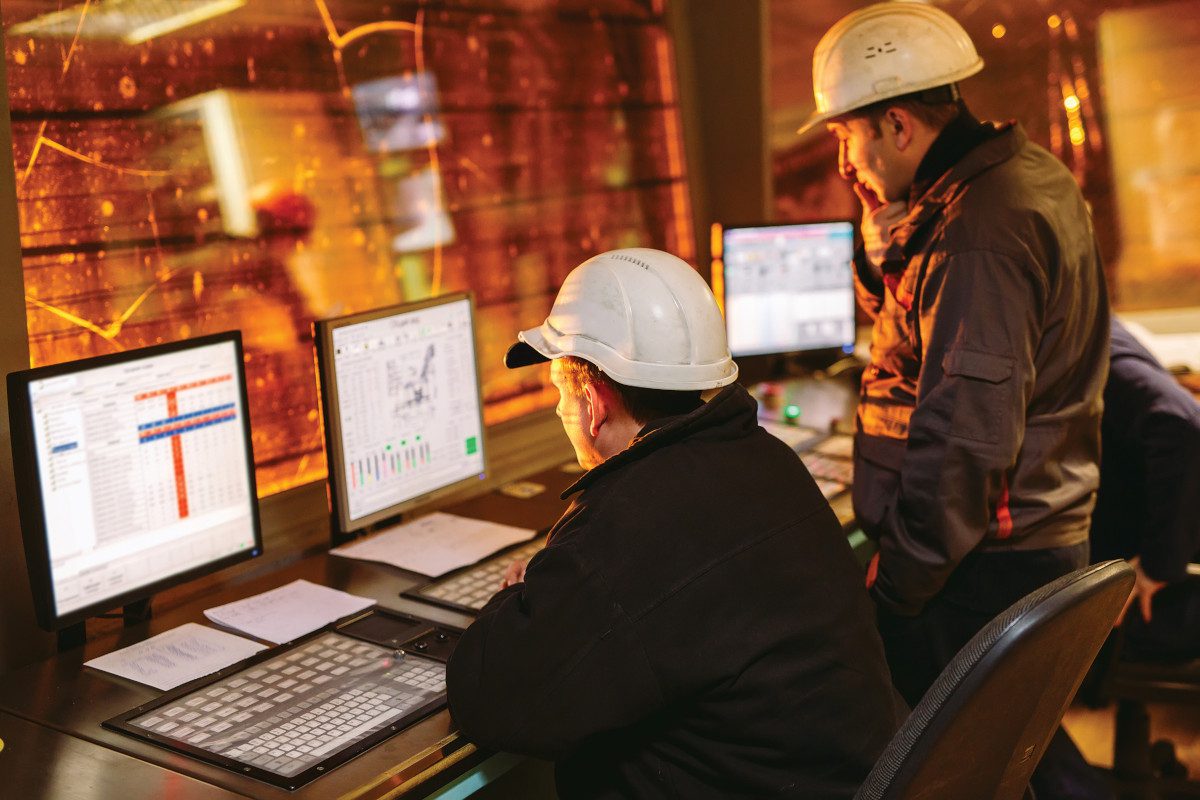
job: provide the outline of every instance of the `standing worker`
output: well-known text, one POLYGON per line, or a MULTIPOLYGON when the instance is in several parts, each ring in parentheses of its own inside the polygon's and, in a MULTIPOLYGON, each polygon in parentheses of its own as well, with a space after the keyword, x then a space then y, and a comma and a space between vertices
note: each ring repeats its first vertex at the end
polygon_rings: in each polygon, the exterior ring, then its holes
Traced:
MULTIPOLYGON (((813 71, 816 111, 801 131, 822 122, 839 141, 839 170, 862 200, 864 251, 856 255, 856 288, 861 306, 873 320, 870 361, 862 380, 855 446, 854 508, 862 529, 878 543, 879 553, 868 575, 893 679, 908 703, 915 705, 953 656, 987 622, 1023 595, 1088 563, 1088 532, 1099 476, 1101 401, 1108 363, 1108 309, 1100 256, 1087 208, 1071 173, 1046 150, 1029 141, 1019 124, 982 123, 968 111, 956 84, 984 68, 968 35, 953 18, 930 4, 886 1, 853 12, 831 27, 815 49, 813 71)), ((1107 793, 1089 771, 1079 779, 1054 773, 1056 746, 1071 746, 1061 731, 1034 777, 1039 797, 1089 797, 1107 793)))

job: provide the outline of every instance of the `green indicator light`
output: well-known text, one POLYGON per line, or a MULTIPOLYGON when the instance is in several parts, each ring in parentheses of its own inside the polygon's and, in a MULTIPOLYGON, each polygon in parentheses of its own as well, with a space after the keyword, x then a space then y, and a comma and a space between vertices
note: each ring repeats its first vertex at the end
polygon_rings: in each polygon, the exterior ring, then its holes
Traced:
POLYGON ((401 446, 405 446, 407 444, 407 440, 401 440, 401 446))
POLYGON ((801 413, 801 410, 799 406, 794 404, 789 404, 784 409, 783 413, 785 418, 790 419, 795 419, 799 417, 801 413))
POLYGON ((416 441, 421 441, 421 436, 419 435, 418 434, 415 438, 416 441))
POLYGON ((478 448, 477 437, 472 436, 466 439, 465 443, 466 449, 466 454, 472 454, 476 453, 478 448))
POLYGON ((392 450, 392 446, 391 444, 387 444, 385 449, 388 451, 390 451, 392 450))

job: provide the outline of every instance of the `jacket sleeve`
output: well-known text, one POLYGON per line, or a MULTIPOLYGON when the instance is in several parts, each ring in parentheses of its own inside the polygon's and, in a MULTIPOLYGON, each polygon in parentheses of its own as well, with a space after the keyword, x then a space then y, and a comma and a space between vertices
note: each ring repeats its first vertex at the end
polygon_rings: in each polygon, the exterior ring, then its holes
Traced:
POLYGON ((1104 458, 1124 458, 1133 462, 1121 475, 1136 476, 1142 481, 1144 507, 1141 511, 1139 529, 1135 531, 1142 568, 1152 579, 1170 583, 1184 580, 1188 563, 1200 556, 1200 408, 1189 394, 1161 367, 1139 358, 1113 358, 1105 391, 1105 415, 1115 414, 1129 432, 1127 437, 1121 437, 1120 446, 1111 448, 1105 443, 1104 458))
POLYGON ((447 670, 448 696, 453 719, 467 738, 484 747, 551 759, 561 759, 589 737, 628 726, 662 705, 657 680, 624 612, 612 596, 602 575, 588 566, 574 542, 560 530, 554 542, 530 561, 524 582, 495 597, 457 643, 447 670))
POLYGON ((855 296, 859 306, 872 321, 877 317, 882 304, 884 288, 881 272, 879 268, 871 264, 867 258, 864 247, 860 244, 855 250, 852 261, 853 269, 855 296))
MULTIPOLYGON (((891 504, 881 532, 878 575, 871 591, 881 606, 897 614, 916 614, 940 589, 960 561, 982 541, 1000 506, 1007 503, 1006 471, 1014 464, 1024 436, 1026 410, 1035 380, 1034 358, 1046 288, 1034 272, 1013 258, 986 250, 950 255, 931 265, 921 287, 919 328, 922 363, 895 502, 891 504)), ((999 520, 997 536, 1005 536, 1004 520, 999 520)))
POLYGON ((1141 539, 1140 556, 1142 566, 1148 577, 1168 583, 1182 581, 1187 577, 1187 565, 1200 557, 1200 413, 1189 417, 1171 414, 1151 414, 1143 423, 1141 430, 1146 449, 1146 512, 1141 539))

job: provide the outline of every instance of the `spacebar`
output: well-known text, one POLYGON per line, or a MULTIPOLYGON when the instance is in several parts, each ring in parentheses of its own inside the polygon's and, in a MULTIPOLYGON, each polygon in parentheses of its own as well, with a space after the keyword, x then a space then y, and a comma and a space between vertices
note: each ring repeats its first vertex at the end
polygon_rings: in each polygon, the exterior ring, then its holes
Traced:
POLYGON ((361 724, 311 751, 309 757, 320 757, 351 741, 376 725, 382 720, 397 715, 397 708, 385 708, 375 715, 369 718, 361 724))

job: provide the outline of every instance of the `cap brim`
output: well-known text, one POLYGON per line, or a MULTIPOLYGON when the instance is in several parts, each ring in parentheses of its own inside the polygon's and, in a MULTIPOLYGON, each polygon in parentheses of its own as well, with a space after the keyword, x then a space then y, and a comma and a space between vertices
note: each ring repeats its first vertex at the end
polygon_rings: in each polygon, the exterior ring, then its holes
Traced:
POLYGON ((507 368, 514 369, 550 361, 548 357, 540 353, 527 343, 523 341, 518 341, 509 348, 505 355, 504 363, 507 368))

